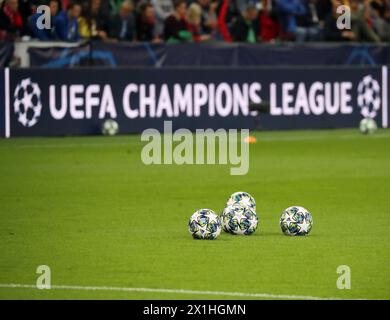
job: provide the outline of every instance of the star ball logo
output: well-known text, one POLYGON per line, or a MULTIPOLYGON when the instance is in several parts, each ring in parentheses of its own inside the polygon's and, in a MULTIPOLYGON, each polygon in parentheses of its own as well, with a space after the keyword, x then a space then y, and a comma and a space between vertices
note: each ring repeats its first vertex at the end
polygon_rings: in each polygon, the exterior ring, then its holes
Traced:
POLYGON ((41 114, 42 109, 41 96, 41 91, 37 83, 32 82, 30 78, 26 78, 21 81, 17 86, 14 93, 14 111, 18 118, 16 119, 25 127, 33 127, 38 121, 41 114))
POLYGON ((358 85, 357 92, 358 97, 357 98, 357 103, 360 109, 361 115, 365 118, 376 118, 377 114, 381 107, 380 90, 380 86, 377 80, 374 79, 371 75, 367 75, 362 79, 358 85))

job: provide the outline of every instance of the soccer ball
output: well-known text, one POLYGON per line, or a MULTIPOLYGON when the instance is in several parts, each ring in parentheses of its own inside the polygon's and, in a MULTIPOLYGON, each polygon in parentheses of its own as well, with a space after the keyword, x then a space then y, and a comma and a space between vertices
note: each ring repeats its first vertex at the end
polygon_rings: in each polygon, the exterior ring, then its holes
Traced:
POLYGON ((188 229, 194 239, 207 239, 212 240, 217 238, 221 232, 221 221, 218 215, 213 211, 209 209, 200 209, 193 214, 190 218, 188 225, 188 229))
POLYGON ((238 203, 233 204, 228 206, 222 211, 221 218, 222 222, 224 231, 234 234, 249 235, 255 232, 257 228, 258 224, 258 218, 256 214, 253 210, 248 207, 242 206, 238 203))
POLYGON ((370 118, 365 118, 361 120, 359 127, 361 133, 366 134, 370 134, 374 133, 377 129, 377 125, 374 119, 370 118))
POLYGON ((293 206, 286 209, 282 214, 280 220, 280 226, 282 231, 285 235, 296 236, 303 236, 309 234, 312 228, 313 224, 313 220, 311 215, 305 208, 298 206, 293 206))
POLYGON ((256 204, 254 199, 249 193, 239 191, 241 192, 236 192, 231 195, 228 200, 226 206, 230 206, 237 203, 238 204, 241 206, 250 208, 251 209, 255 212, 256 212, 256 204))
POLYGON ((119 126, 117 122, 111 119, 108 119, 103 123, 102 130, 103 135, 113 136, 117 134, 119 130, 119 126))

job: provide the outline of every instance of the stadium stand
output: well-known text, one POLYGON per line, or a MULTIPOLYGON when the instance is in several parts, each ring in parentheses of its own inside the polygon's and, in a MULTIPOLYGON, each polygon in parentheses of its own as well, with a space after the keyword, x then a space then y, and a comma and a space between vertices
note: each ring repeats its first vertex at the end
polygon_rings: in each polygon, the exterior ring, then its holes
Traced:
POLYGON ((183 64, 230 65, 263 65, 278 61, 283 64, 285 60, 292 64, 301 64, 300 60, 316 64, 357 64, 386 64, 389 56, 387 44, 390 40, 390 0, 217 0, 73 0, 0 0, 0 30, 1 68, 8 65, 27 67, 33 60, 32 66, 45 66, 56 58, 56 54, 69 46, 77 48, 72 66, 78 65, 78 51, 89 50, 89 62, 93 61, 94 48, 103 48, 97 54, 104 54, 102 65, 161 65, 161 56, 174 50, 177 58, 172 61, 187 61, 183 64), (342 5, 349 6, 351 13, 351 30, 340 30, 337 26, 337 20, 341 13, 336 10, 342 5), (44 13, 36 11, 43 4, 50 8, 50 29, 39 28, 37 22, 44 13), (50 61, 39 59, 47 54, 47 48, 52 48, 50 61), (319 55, 326 58, 307 58, 320 47, 319 55), (187 49, 182 46, 170 49, 165 44, 188 44, 187 49), (232 61, 233 49, 237 51, 238 61, 232 61), (11 59, 14 44, 19 55, 11 59), (270 59, 275 52, 279 58, 282 51, 285 55, 279 59, 270 59), (217 57, 220 52, 227 52, 220 61, 217 57), (286 50, 291 52, 291 59, 286 59, 286 50), (367 45, 364 50, 355 44, 367 45), (332 58, 327 58, 328 51, 332 51, 332 58), (238 47, 226 44, 239 43, 238 47), (126 55, 126 60, 117 57, 126 55), (202 46, 194 45, 202 41, 202 46), (178 48, 182 54, 176 53, 178 48))
POLYGON ((0 0, 1 5, 0 16, 0 39, 35 38, 44 41, 52 40, 73 41, 83 38, 92 38, 104 41, 142 41, 146 40, 156 42, 163 41, 168 28, 180 26, 179 32, 184 32, 184 36, 176 37, 176 41, 186 42, 203 41, 273 42, 278 41, 346 41, 385 42, 390 40, 390 0, 329 0, 221 0, 217 1, 205 0, 160 0, 156 1, 136 0, 86 0, 82 1, 56 0, 0 0), (352 31, 338 30, 334 22, 338 14, 335 9, 344 3, 351 8, 352 18, 352 31), (52 24, 50 32, 39 30, 34 23, 39 17, 36 11, 39 5, 47 5, 51 8, 52 24), (150 34, 147 38, 144 34, 146 28, 150 34))

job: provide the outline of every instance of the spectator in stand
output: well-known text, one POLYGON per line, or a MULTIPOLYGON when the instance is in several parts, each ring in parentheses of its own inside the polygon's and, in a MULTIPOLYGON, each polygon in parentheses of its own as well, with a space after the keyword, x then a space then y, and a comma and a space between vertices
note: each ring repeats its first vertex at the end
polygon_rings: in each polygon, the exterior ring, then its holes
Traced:
POLYGON ((122 2, 127 0, 102 0, 101 7, 103 12, 108 13, 109 13, 110 16, 114 16, 115 14, 119 13, 121 6, 122 2))
POLYGON ((385 5, 383 17, 386 23, 386 41, 390 41, 390 1, 388 1, 386 5, 385 5))
POLYGON ((55 20, 57 15, 59 11, 59 1, 57 0, 50 0, 48 4, 50 9, 51 17, 51 25, 50 29, 43 29, 39 28, 37 23, 39 18, 44 13, 36 13, 32 15, 29 19, 28 23, 33 37, 39 39, 37 40, 46 41, 52 41, 57 40, 57 37, 55 25, 55 20))
POLYGON ((368 18, 367 13, 369 8, 369 4, 366 0, 364 3, 359 0, 350 0, 352 30, 354 31, 355 35, 355 40, 361 42, 381 42, 378 36, 368 24, 366 18, 368 18))
POLYGON ((260 17, 260 37, 262 42, 268 42, 275 41, 279 37, 280 29, 276 12, 272 7, 272 0, 262 0, 261 4, 260 17))
POLYGON ((257 8, 255 5, 249 4, 244 10, 242 15, 234 24, 232 30, 232 36, 234 41, 239 42, 255 43, 260 40, 259 37, 259 13, 257 8))
POLYGON ((192 41, 192 34, 187 30, 186 15, 187 6, 185 0, 174 0, 174 12, 165 20, 164 27, 164 37, 165 41, 170 42, 185 42, 192 41))
POLYGON ((358 0, 350 0, 351 15, 351 19, 352 29, 357 37, 354 40, 361 42, 381 42, 378 36, 367 22, 368 18, 369 1, 361 2, 358 0))
POLYGON ((19 11, 22 17, 25 24, 27 24, 29 19, 31 15, 35 13, 38 6, 41 5, 47 5, 47 1, 43 0, 18 0, 19 7, 19 11))
POLYGON ((350 41, 355 40, 356 36, 354 32, 350 30, 342 30, 337 27, 337 20, 341 13, 337 13, 337 8, 342 5, 343 5, 342 0, 332 0, 332 12, 325 18, 324 29, 324 39, 327 41, 350 41))
POLYGON ((83 12, 82 16, 79 20, 79 25, 80 35, 85 38, 90 38, 98 40, 106 40, 108 37, 108 23, 109 19, 107 13, 108 12, 104 12, 101 6, 101 0, 90 0, 88 4, 83 7, 83 12))
POLYGON ((257 1, 255 0, 235 0, 237 7, 240 12, 242 12, 246 9, 248 5, 255 5, 257 1))
POLYGON ((139 8, 139 13, 136 20, 137 40, 145 42, 158 42, 159 38, 156 36, 155 29, 155 22, 156 24, 155 14, 153 6, 149 3, 142 3, 139 8))
POLYGON ((61 0, 60 2, 60 6, 62 10, 65 10, 67 8, 71 1, 69 0, 61 0))
POLYGON ((358 41, 379 42, 379 38, 368 25, 364 17, 364 11, 359 8, 359 2, 355 0, 350 0, 351 16, 351 29, 339 29, 337 26, 337 20, 340 14, 337 13, 337 8, 342 4, 340 0, 332 0, 332 13, 328 15, 327 19, 325 20, 324 33, 325 40, 330 41, 358 41))
POLYGON ((7 39, 14 39, 24 35, 28 32, 24 24, 22 16, 19 11, 18 0, 4 0, 1 6, 0 11, 0 38, 7 39))
POLYGON ((380 3, 377 1, 371 1, 371 16, 373 28, 376 32, 380 39, 385 42, 390 42, 390 2, 388 5, 385 3, 380 3))
POLYGON ((233 38, 231 34, 233 27, 236 22, 241 16, 241 12, 237 3, 237 0, 222 0, 219 7, 218 18, 218 26, 219 32, 224 40, 228 42, 232 42, 233 38))
POLYGON ((203 34, 212 35, 217 29, 218 24, 217 15, 216 11, 218 6, 218 1, 204 0, 197 0, 197 2, 200 6, 202 10, 201 21, 201 28, 200 32, 203 34))
POLYGON ((282 33, 281 38, 285 40, 293 40, 295 37, 297 25, 297 16, 301 16, 306 14, 306 8, 303 0, 276 0, 276 8, 278 12, 279 23, 280 23, 282 33))
POLYGON ((189 7, 187 11, 187 24, 188 30, 192 33, 193 39, 194 42, 206 41, 210 39, 210 35, 206 34, 201 34, 201 25, 202 13, 202 9, 199 4, 195 3, 192 3, 189 7))
POLYGON ((121 5, 118 13, 112 16, 110 25, 109 34, 110 38, 116 39, 120 41, 132 41, 135 37, 134 33, 135 27, 133 12, 134 8, 133 3, 129 0, 125 0, 121 5))
POLYGON ((58 39, 63 41, 67 41, 71 42, 80 40, 80 36, 78 26, 78 20, 81 16, 82 8, 80 4, 75 2, 76 3, 70 2, 68 5, 67 10, 61 12, 56 16, 54 24, 58 39))
POLYGON ((153 5, 155 11, 156 21, 156 28, 155 32, 160 36, 163 34, 164 26, 164 22, 169 16, 172 12, 174 8, 173 9, 173 4, 172 0, 151 0, 151 4, 153 5))
POLYGON ((295 33, 296 40, 297 42, 312 41, 317 41, 321 40, 322 32, 320 25, 319 15, 317 9, 316 5, 317 0, 308 0, 303 3, 305 9, 305 13, 296 17, 297 25, 295 33))
POLYGON ((324 22, 326 18, 332 11, 332 4, 331 0, 315 0, 315 4, 318 17, 320 22, 320 26, 323 27, 324 22))

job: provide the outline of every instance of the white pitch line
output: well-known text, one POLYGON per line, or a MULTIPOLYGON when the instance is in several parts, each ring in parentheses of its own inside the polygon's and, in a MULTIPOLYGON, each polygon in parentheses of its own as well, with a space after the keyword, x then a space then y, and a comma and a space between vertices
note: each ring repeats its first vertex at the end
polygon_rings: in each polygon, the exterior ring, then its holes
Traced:
MULTIPOLYGON (((308 296, 296 295, 292 295, 260 293, 248 293, 234 292, 212 291, 185 290, 183 289, 170 289, 148 288, 134 288, 118 287, 96 286, 84 286, 62 285, 51 285, 51 290, 71 290, 94 291, 107 291, 130 292, 138 292, 161 293, 187 294, 192 295, 205 295, 228 296, 232 297, 255 298, 285 299, 302 300, 341 300, 341 298, 308 296)), ((0 288, 8 288, 37 289, 36 285, 18 284, 0 284, 0 288)))

